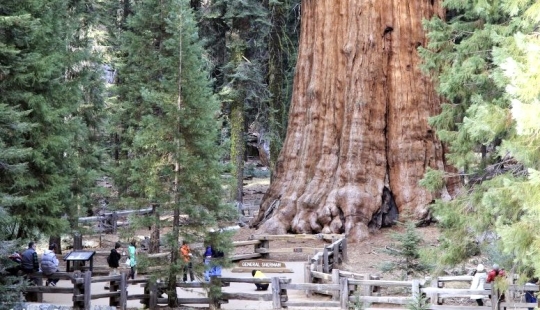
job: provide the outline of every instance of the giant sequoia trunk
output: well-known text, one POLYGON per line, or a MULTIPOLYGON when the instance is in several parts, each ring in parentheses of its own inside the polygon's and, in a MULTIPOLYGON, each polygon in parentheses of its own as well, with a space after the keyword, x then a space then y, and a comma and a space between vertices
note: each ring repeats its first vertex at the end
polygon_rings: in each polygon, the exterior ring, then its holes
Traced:
POLYGON ((418 219, 427 215, 427 206, 435 197, 417 184, 428 167, 444 168, 443 147, 427 123, 427 118, 439 111, 440 100, 430 80, 420 73, 417 47, 427 44, 421 20, 443 12, 437 0, 392 0, 386 1, 364 0, 304 0, 302 4, 301 39, 286 140, 277 164, 275 177, 263 200, 259 215, 251 225, 269 233, 347 233, 354 241, 366 238, 370 229, 393 223, 399 214, 407 210, 418 219))

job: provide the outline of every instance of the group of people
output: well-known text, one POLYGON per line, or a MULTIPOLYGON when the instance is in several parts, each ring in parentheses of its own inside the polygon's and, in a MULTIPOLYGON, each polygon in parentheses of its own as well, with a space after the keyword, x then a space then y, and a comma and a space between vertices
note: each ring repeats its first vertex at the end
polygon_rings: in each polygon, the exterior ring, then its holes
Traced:
POLYGON ((41 271, 47 277, 46 286, 56 286, 59 280, 58 278, 51 277, 54 273, 59 271, 59 262, 56 256, 58 249, 57 245, 54 243, 50 244, 47 250, 46 249, 41 257, 41 263, 39 262, 36 250, 36 245, 33 241, 28 243, 28 248, 20 254, 16 252, 10 255, 9 259, 16 263, 16 265, 7 269, 8 272, 13 275, 18 275, 19 271, 34 284, 38 285, 38 278, 28 276, 33 273, 41 271))
MULTIPOLYGON (((473 290, 484 290, 484 283, 493 283, 497 281, 497 279, 501 279, 505 277, 505 273, 504 269, 500 268, 498 264, 494 264, 491 271, 487 272, 487 274, 483 264, 479 264, 474 272, 473 278, 470 289, 473 290)), ((537 302, 537 297, 533 291, 525 291, 525 301, 528 303, 533 303, 537 302)), ((475 300, 479 306, 484 306, 483 299, 489 296, 484 295, 472 295, 470 298, 475 300)), ((534 277, 529 280, 525 285, 538 285, 538 278, 534 277)), ((495 292, 497 293, 498 301, 504 301, 505 297, 504 293, 495 292)), ((529 308, 531 310, 534 308, 529 308)))
MULTIPOLYGON (((221 276, 221 267, 216 259, 222 258, 224 255, 222 251, 216 250, 209 246, 207 246, 204 255, 204 262, 207 266, 205 273, 205 280, 208 282, 211 276, 221 276)), ((179 252, 184 263, 183 274, 183 281, 187 282, 189 273, 189 278, 191 282, 195 281, 192 261, 193 253, 187 241, 183 241, 179 252)), ((110 271, 109 275, 118 275, 119 273, 120 261, 125 252, 121 252, 122 245, 120 242, 116 242, 115 247, 111 251, 107 259, 108 264, 110 268, 110 271)), ((128 256, 126 263, 130 268, 130 273, 128 277, 134 280, 137 262, 137 253, 136 242, 132 241, 128 248, 128 256)))
MULTIPOLYGON (((121 252, 122 245, 120 242, 116 242, 114 247, 107 258, 107 262, 109 266, 110 270, 109 275, 116 275, 120 274, 118 269, 120 266, 120 261, 122 257, 125 253, 123 251, 121 252)), ((128 257, 126 260, 126 265, 130 268, 130 272, 127 279, 135 279, 135 274, 137 262, 137 252, 136 241, 133 239, 128 247, 128 257)))
MULTIPOLYGON (((54 273, 59 271, 59 262, 56 256, 59 247, 54 243, 50 244, 41 257, 41 265, 39 262, 35 242, 30 242, 27 249, 20 254, 16 252, 8 257, 18 264, 6 270, 15 276, 21 271, 28 278, 30 274, 41 271, 47 277, 46 286, 55 286, 60 279, 52 277, 54 273)), ((222 268, 218 260, 224 257, 224 252, 215 249, 208 245, 205 249, 204 258, 205 270, 204 279, 208 282, 212 276, 220 277, 222 272, 222 268)), ((186 283, 189 275, 191 283, 195 281, 193 270, 192 259, 193 255, 189 244, 184 240, 180 249, 180 253, 185 265, 183 271, 183 281, 186 283)), ((116 275, 120 274, 118 269, 123 255, 125 255, 120 242, 116 242, 114 247, 110 252, 107 258, 107 262, 110 269, 109 275, 116 275)), ((126 263, 130 268, 128 279, 134 279, 137 265, 137 252, 136 241, 133 239, 128 247, 128 256, 126 263)), ((260 270, 253 270, 251 275, 255 278, 267 278, 260 270)), ((267 290, 270 284, 265 284, 255 283, 256 290, 267 290)), ((34 284, 38 284, 38 278, 29 278, 34 284)))

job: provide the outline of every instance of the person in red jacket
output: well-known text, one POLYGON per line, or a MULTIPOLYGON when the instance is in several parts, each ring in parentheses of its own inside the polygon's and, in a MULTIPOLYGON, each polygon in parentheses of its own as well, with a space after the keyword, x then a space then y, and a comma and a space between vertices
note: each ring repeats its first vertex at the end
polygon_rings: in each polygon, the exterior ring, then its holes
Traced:
POLYGON ((496 277, 500 276, 501 277, 505 277, 505 273, 504 269, 500 269, 499 265, 498 264, 494 264, 493 267, 493 269, 489 272, 487 276, 486 283, 490 283, 495 281, 496 277))
MULTIPOLYGON (((488 273, 486 281, 486 283, 494 283, 498 277, 505 277, 505 273, 504 269, 501 269, 498 264, 494 264, 492 270, 488 273)), ((502 302, 505 301, 505 296, 504 292, 502 293, 497 289, 498 302, 502 302)), ((493 290, 495 288, 492 288, 492 292, 493 290)))

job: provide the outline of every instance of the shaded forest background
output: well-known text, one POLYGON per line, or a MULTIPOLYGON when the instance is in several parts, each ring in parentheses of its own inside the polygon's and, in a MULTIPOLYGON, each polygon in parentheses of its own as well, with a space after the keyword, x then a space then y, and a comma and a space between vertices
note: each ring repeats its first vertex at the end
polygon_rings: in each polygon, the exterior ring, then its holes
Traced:
MULTIPOLYGON (((33 238, 78 232, 78 218, 104 210, 133 209, 152 206, 157 216, 143 219, 140 224, 151 228, 153 239, 160 240, 159 212, 173 212, 173 231, 166 238, 171 249, 177 248, 179 238, 202 240, 230 252, 230 235, 209 233, 208 228, 220 228, 238 221, 238 210, 243 204, 242 190, 246 158, 258 155, 273 173, 286 137, 301 30, 302 7, 313 5, 312 1, 289 0, 133 1, 6 0, 0 6, 0 233, 3 255, 33 238), (190 220, 179 225, 180 214, 189 215, 190 220)), ((540 2, 509 0, 498 1, 448 0, 439 3, 444 13, 423 20, 427 44, 416 46, 423 74, 432 80, 441 99, 440 112, 426 120, 445 147, 445 160, 454 170, 429 168, 418 185, 435 194, 451 180, 459 180, 459 189, 450 200, 434 195, 425 213, 443 232, 435 266, 439 269, 462 261, 472 254, 485 253, 504 266, 527 275, 540 273, 539 250, 540 118, 540 2)), ((171 282, 182 266, 172 250, 172 264, 167 273, 171 282)))

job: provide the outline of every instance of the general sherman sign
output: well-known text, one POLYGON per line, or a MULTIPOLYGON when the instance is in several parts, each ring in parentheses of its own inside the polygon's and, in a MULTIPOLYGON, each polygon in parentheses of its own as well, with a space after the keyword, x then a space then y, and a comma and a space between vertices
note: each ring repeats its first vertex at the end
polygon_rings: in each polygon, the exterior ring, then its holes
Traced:
POLYGON ((277 273, 290 273, 293 271, 287 268, 285 263, 277 261, 271 260, 244 260, 237 263, 237 267, 233 268, 232 272, 250 272, 253 270, 260 270, 264 272, 277 273))
POLYGON ((240 266, 239 267, 260 268, 286 268, 286 266, 284 263, 276 261, 260 260, 244 260, 246 261, 241 261, 238 265, 240 266))

